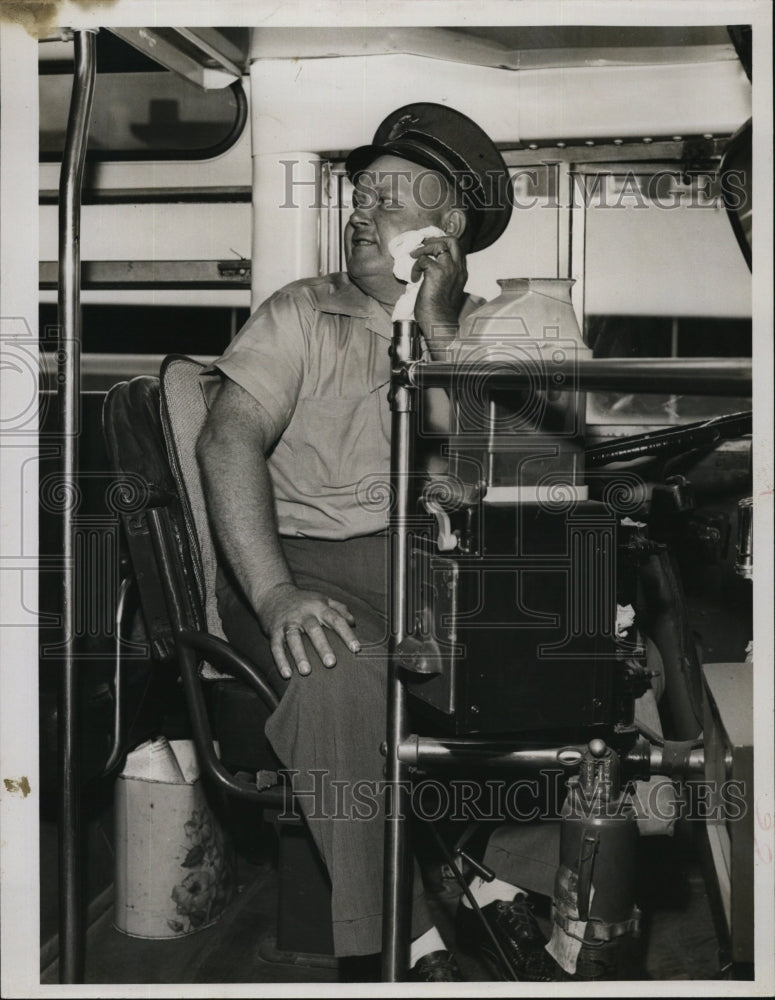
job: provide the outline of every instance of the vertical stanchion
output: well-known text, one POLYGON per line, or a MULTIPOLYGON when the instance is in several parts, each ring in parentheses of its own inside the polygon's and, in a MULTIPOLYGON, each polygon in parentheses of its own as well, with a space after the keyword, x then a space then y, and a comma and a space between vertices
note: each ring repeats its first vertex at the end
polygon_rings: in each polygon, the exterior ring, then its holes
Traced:
POLYGON ((409 582, 411 477, 415 428, 414 399, 416 390, 402 384, 402 365, 416 357, 417 329, 414 321, 396 321, 393 325, 392 357, 393 367, 390 396, 391 414, 391 487, 390 560, 391 626, 390 630, 387 723, 386 801, 383 914, 382 981, 397 982, 404 978, 408 966, 409 944, 408 884, 409 866, 408 831, 406 825, 409 800, 407 766, 398 759, 398 747, 408 734, 406 695, 397 660, 397 647, 408 631, 407 611, 409 582))
POLYGON ((73 523, 77 491, 78 447, 78 416, 80 405, 80 226, 81 192, 96 72, 96 31, 86 30, 74 34, 75 68, 59 188, 59 279, 58 283, 59 365, 59 405, 60 427, 63 438, 63 561, 62 612, 64 647, 58 717, 60 789, 59 812, 59 962, 60 983, 69 984, 83 981, 84 941, 80 831, 80 786, 78 714, 78 677, 74 651, 75 621, 75 561, 73 523))

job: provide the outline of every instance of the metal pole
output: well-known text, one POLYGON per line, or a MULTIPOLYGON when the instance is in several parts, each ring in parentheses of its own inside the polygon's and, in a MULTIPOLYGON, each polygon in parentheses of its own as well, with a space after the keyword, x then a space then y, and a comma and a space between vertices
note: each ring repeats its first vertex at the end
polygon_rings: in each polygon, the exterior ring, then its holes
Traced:
POLYGON ((63 544, 64 570, 62 592, 62 615, 64 635, 64 652, 59 701, 59 759, 60 781, 59 838, 59 960, 60 982, 67 984, 83 981, 84 941, 80 828, 80 788, 78 710, 78 677, 74 653, 75 609, 75 573, 73 527, 77 482, 80 373, 79 360, 81 328, 80 303, 80 208, 82 183, 95 80, 96 58, 96 30, 74 32, 75 69, 59 189, 59 259, 58 318, 60 343, 58 352, 60 425, 63 438, 63 544))
MULTIPOLYGON (((382 981, 401 982, 408 968, 409 942, 408 886, 409 856, 406 816, 409 802, 407 766, 399 758, 398 749, 408 734, 406 694, 400 671, 397 648, 409 630, 408 610, 410 483, 413 461, 414 425, 414 391, 398 384, 398 375, 394 374, 390 397, 392 415, 391 432, 391 480, 392 500, 390 534, 390 565, 391 623, 389 647, 387 725, 386 802, 383 897, 382 981)), ((393 324, 392 354, 394 366, 410 361, 415 354, 417 337, 414 321, 398 321, 393 324)))
MULTIPOLYGON (((410 735, 398 747, 398 758, 406 765, 424 769, 443 770, 447 767, 494 768, 533 776, 543 771, 564 771, 569 775, 577 773, 584 754, 587 748, 587 744, 570 744, 554 747, 529 745, 477 737, 436 738, 410 735)), ((704 773, 704 749, 691 740, 679 741, 664 741, 655 734, 647 740, 640 737, 630 748, 618 750, 627 778, 634 780, 647 779, 652 775, 663 775, 673 777, 686 777, 704 773), (661 742, 650 742, 651 738, 661 742)))
POLYGON ((516 741, 510 745, 504 742, 477 738, 438 739, 433 737, 409 736, 398 748, 399 759, 409 766, 440 768, 465 764, 474 767, 500 767, 532 774, 545 769, 557 770, 563 769, 569 773, 576 773, 581 758, 586 748, 585 744, 545 747, 525 745, 520 746, 516 741))
POLYGON ((415 361, 407 366, 401 384, 428 388, 437 386, 448 387, 472 377, 486 383, 489 390, 526 388, 535 387, 536 381, 544 383, 547 389, 570 391, 576 390, 708 395, 748 397, 752 390, 752 363, 750 358, 715 359, 711 358, 600 358, 596 359, 577 359, 556 363, 524 364, 520 360, 476 361, 415 361))
POLYGON ((122 647, 124 641, 123 630, 128 595, 134 584, 134 577, 125 577, 120 584, 118 595, 115 618, 114 671, 114 716, 113 739, 110 753, 102 772, 103 776, 107 775, 117 766, 123 755, 124 728, 123 723, 123 711, 124 679, 122 647))

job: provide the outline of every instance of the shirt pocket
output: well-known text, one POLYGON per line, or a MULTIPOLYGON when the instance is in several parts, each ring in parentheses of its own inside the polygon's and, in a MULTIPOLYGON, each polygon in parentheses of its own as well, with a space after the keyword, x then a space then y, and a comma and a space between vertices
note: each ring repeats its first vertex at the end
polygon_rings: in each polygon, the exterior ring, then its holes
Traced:
POLYGON ((381 393, 370 393, 363 397, 307 397, 299 401, 295 417, 298 423, 299 476, 314 494, 316 487, 339 489, 353 488, 364 479, 375 474, 388 476, 390 454, 389 421, 385 420, 381 410, 386 404, 381 393))

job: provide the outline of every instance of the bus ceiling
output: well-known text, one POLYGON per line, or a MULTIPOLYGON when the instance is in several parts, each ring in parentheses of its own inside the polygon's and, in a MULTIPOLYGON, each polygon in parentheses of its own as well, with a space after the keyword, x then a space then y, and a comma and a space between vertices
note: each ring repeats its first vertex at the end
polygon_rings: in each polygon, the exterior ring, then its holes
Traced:
MULTIPOLYGON (((137 27, 108 29, 147 57, 206 90, 227 87, 249 70, 250 62, 261 59, 307 59, 396 54, 417 56, 511 71, 559 68, 714 63, 745 58, 739 43, 746 26, 679 26, 633 27, 568 25, 562 26, 497 26, 466 27, 324 28, 314 27, 256 28, 240 27, 206 28, 137 27)), ((43 59, 56 58, 54 47, 44 46, 43 59)), ((58 42, 68 38, 60 32, 58 42)))

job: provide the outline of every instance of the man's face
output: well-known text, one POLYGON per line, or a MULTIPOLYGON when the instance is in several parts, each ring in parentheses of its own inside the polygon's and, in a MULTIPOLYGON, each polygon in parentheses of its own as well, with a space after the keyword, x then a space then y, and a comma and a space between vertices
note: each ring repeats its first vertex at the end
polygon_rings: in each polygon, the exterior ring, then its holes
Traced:
POLYGON ((388 249, 391 240, 401 233, 434 225, 443 227, 444 210, 448 207, 448 187, 444 178, 425 167, 394 156, 381 156, 360 176, 353 195, 353 211, 345 230, 345 256, 349 275, 358 286, 384 302, 395 301, 406 287, 393 277, 393 259, 388 249))

